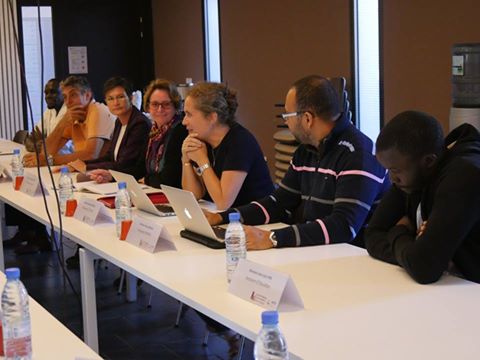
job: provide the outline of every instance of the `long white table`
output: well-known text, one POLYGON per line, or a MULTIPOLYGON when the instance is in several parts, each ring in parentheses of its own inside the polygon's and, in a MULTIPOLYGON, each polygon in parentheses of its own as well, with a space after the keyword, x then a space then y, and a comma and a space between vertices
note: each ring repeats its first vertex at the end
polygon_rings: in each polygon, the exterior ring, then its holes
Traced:
MULTIPOLYGON (((434 285, 417 285, 401 268, 371 259, 364 250, 346 244, 302 248, 276 249, 248 253, 248 258, 291 275, 305 303, 305 309, 280 312, 280 323, 293 357, 308 359, 328 358, 333 359, 425 359, 475 359, 480 356, 480 343, 477 338, 480 321, 478 306, 480 302, 480 285, 447 275, 434 285)), ((66 236, 86 248, 81 252, 81 274, 85 340, 93 349, 98 350, 96 318, 95 283, 93 273, 93 258, 102 257, 166 293, 222 323, 250 339, 254 340, 259 329, 262 309, 227 292, 224 251, 210 249, 179 237, 180 225, 176 218, 159 218, 143 213, 146 217, 164 224, 174 239, 177 250, 151 254, 116 239, 114 225, 87 226, 72 218, 64 218, 63 226, 66 236)), ((0 199, 44 223, 47 218, 39 200, 11 190, 11 184, 0 184, 0 199)))
MULTIPOLYGON (((73 360, 78 359, 86 360, 101 359, 97 354, 55 318, 32 298, 30 297, 29 302, 29 306, 31 318, 32 334, 32 358, 36 360, 67 359, 73 360)), ((2 290, 6 281, 4 273, 0 273, 0 287, 2 290)))

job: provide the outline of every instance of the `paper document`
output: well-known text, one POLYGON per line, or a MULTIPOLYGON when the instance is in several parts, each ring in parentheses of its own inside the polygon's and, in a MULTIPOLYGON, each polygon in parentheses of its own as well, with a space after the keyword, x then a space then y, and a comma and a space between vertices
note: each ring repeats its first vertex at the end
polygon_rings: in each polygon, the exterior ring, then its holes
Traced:
POLYGON ((73 184, 78 191, 82 191, 89 192, 104 195, 113 195, 117 193, 118 189, 118 184, 116 183, 107 183, 99 184, 94 181, 88 181, 90 182, 85 182, 77 183, 73 184))

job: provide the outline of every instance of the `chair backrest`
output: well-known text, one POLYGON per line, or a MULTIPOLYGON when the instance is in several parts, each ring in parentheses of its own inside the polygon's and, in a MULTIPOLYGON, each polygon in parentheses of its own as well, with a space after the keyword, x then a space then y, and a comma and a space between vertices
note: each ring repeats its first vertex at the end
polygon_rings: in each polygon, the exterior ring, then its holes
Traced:
POLYGON ((15 142, 23 145, 24 144, 26 139, 28 135, 28 131, 26 130, 18 130, 14 136, 13 141, 15 142))
POLYGON ((329 78, 329 80, 332 85, 335 89, 338 95, 339 99, 339 108, 344 112, 348 112, 349 110, 348 94, 346 88, 346 79, 343 77, 335 77, 333 78, 329 78))

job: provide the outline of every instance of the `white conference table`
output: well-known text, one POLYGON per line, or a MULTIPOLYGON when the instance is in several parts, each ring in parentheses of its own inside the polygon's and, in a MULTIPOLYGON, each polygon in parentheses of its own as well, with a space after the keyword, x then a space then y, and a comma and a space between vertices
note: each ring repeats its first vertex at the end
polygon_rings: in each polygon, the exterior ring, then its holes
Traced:
MULTIPOLYGON (((371 259, 364 250, 346 244, 249 252, 247 258, 291 275, 305 304, 305 308, 280 312, 280 327, 285 334, 292 358, 315 359, 321 358, 340 359, 427 359, 477 359, 480 355, 480 345, 477 334, 480 328, 480 314, 477 307, 480 302, 480 285, 445 275, 438 283, 431 285, 417 285, 401 268, 371 259)), ((71 218, 64 218, 63 226, 65 235, 85 248, 81 253, 81 274, 85 340, 94 350, 98 350, 95 290, 93 258, 102 257, 175 298, 211 317, 250 339, 254 340, 259 329, 262 309, 227 292, 224 250, 213 250, 179 237, 180 225, 176 218, 160 218, 142 212, 143 217, 153 219, 166 226, 176 245, 178 251, 166 251, 152 254, 116 239, 114 225, 89 226, 71 218)), ((0 200, 45 223, 46 217, 41 201, 18 192, 13 192, 10 184, 0 184, 0 200)), ((54 214, 53 200, 49 199, 54 214)))
MULTIPOLYGON (((55 318, 32 298, 30 296, 29 301, 29 306, 31 319, 32 335, 32 358, 36 360, 67 359, 73 360, 78 359, 86 360, 102 358, 55 318)), ((4 274, 0 272, 0 288, 3 289, 6 279, 4 274)))

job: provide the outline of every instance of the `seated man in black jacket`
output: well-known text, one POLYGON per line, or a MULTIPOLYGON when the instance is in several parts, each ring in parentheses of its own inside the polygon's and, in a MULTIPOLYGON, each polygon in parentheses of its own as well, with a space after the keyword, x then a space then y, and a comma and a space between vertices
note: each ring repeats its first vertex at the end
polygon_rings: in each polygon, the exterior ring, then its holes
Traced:
POLYGON ((278 189, 271 195, 235 209, 230 209, 220 214, 208 214, 210 224, 214 225, 227 222, 229 212, 240 211, 244 224, 254 225, 279 222, 289 223, 289 226, 272 231, 265 231, 255 227, 244 226, 248 250, 260 250, 275 247, 287 247, 319 245, 347 242, 363 246, 363 229, 369 218, 375 205, 389 186, 385 170, 374 157, 374 143, 353 125, 346 114, 341 111, 336 92, 329 80, 317 75, 310 75, 295 82, 287 93, 285 103, 285 112, 282 116, 291 132, 301 144, 294 153, 290 166, 278 189))
POLYGON ((437 281, 446 270, 476 282, 480 281, 480 134, 473 126, 464 124, 454 130, 444 139, 441 127, 435 118, 427 114, 414 111, 407 111, 396 116, 382 130, 376 142, 377 158, 384 167, 388 169, 393 186, 380 203, 369 223, 365 235, 366 247, 371 256, 390 263, 402 266, 417 282, 425 284, 437 281))

